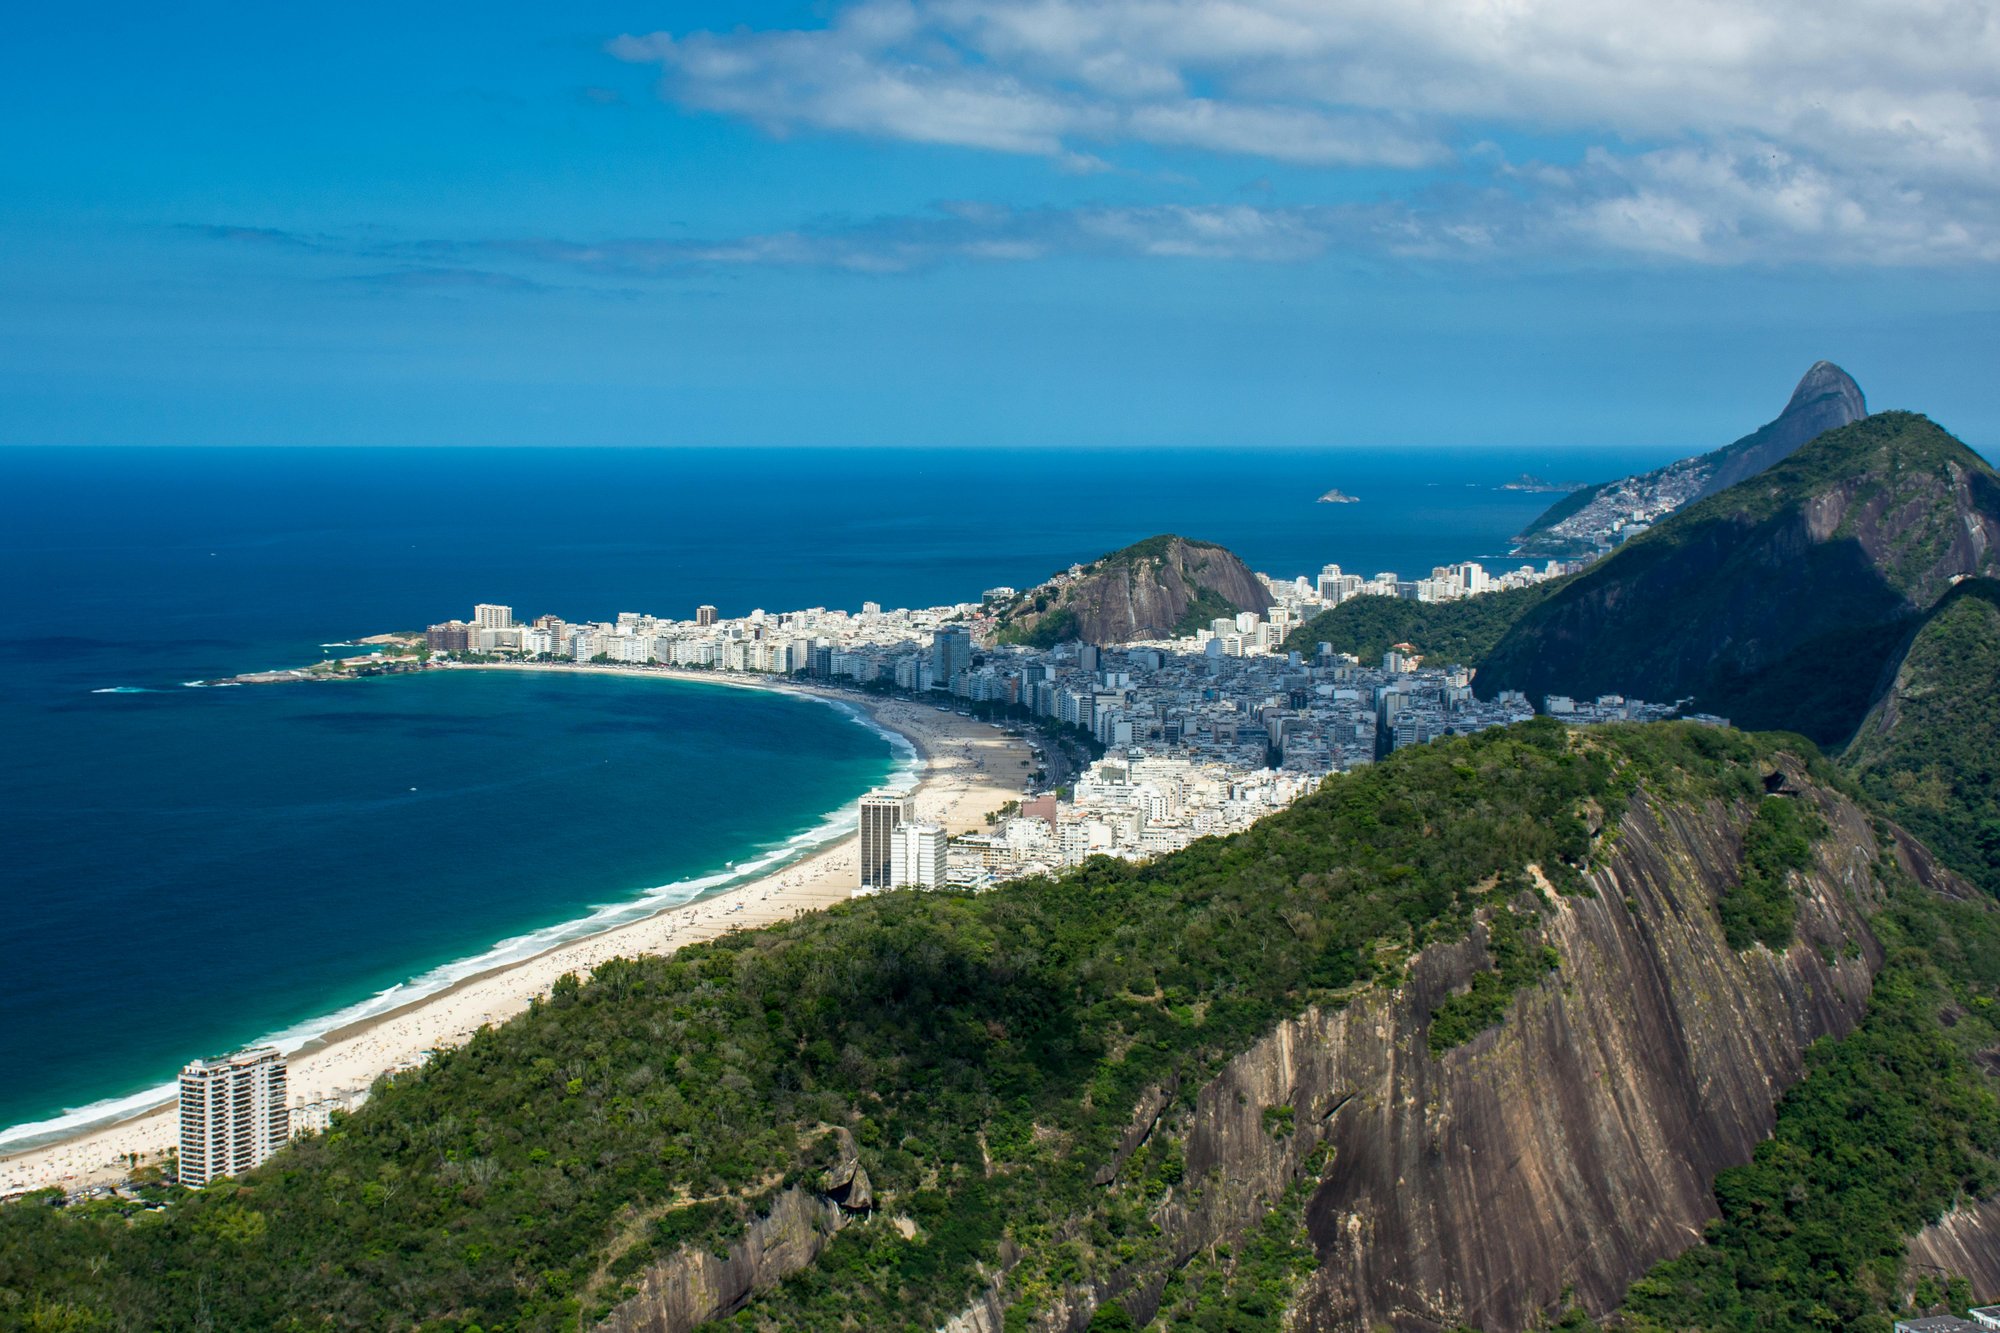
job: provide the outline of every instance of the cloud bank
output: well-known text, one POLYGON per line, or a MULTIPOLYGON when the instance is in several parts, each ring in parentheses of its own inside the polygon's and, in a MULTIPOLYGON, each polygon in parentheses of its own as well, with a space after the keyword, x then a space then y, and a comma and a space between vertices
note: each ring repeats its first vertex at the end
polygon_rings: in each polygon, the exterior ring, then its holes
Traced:
MULTIPOLYGON (((1349 245, 1429 253, 1560 253, 1571 247, 1685 263, 1988 264, 2000 257, 2000 17, 1986 0, 1688 0, 1673 6, 1608 5, 1592 0, 861 0, 836 8, 824 27, 626 35, 611 43, 612 55, 660 68, 662 94, 680 106, 745 119, 773 134, 832 133, 1047 158, 1067 170, 1100 171, 1124 153, 1183 151, 1311 169, 1405 173, 1412 185, 1382 208, 1339 210, 1191 208, 1021 216, 985 227, 1006 259, 1019 247, 1122 248, 1106 232, 1135 231, 1122 247, 1144 253, 1298 258, 1349 245), (1455 200, 1436 190, 1440 178, 1460 186, 1455 200)), ((900 240, 889 223, 844 236, 755 237, 716 247, 708 262, 825 262, 844 267, 910 267, 919 253, 971 258, 976 219, 911 220, 900 240)))

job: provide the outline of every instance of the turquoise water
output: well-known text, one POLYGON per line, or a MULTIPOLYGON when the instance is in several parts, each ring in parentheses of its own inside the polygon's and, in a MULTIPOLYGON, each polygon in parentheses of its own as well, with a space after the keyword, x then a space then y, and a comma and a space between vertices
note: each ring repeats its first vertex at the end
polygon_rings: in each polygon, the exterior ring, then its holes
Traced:
POLYGON ((886 739, 821 704, 736 690, 609 678, 460 674, 327 685, 189 689, 182 682, 317 660, 323 643, 467 614, 478 600, 584 620, 631 610, 684 616, 705 601, 730 614, 811 606, 930 605, 1017 585, 1159 531, 1221 541, 1272 574, 1312 573, 1329 560, 1372 574, 1494 554, 1552 498, 1498 489, 1521 471, 1595 481, 1692 451, 1020 451, 0 450, 0 584, 7 592, 0 681, 0 1127, 42 1124, 156 1087, 184 1062, 273 1033, 314 1031, 355 1006, 380 1005, 557 938, 710 886, 735 863, 782 852, 891 771, 886 739), (1357 506, 1314 503, 1332 485, 1362 497, 1357 506))
POLYGON ((10 967, 0 973, 0 1011, 10 1015, 4 1044, 38 1057, 38 1078, 0 1085, 0 1117, 18 1140, 115 1109, 105 1099, 145 1098, 186 1059, 280 1033, 288 1043, 401 1003, 484 968, 692 897, 839 833, 851 798, 889 777, 897 760, 886 737, 833 707, 797 697, 656 679, 494 672, 459 672, 328 684, 171 690, 125 695, 93 726, 114 757, 29 840, 30 873, 49 886, 8 913, 10 967))

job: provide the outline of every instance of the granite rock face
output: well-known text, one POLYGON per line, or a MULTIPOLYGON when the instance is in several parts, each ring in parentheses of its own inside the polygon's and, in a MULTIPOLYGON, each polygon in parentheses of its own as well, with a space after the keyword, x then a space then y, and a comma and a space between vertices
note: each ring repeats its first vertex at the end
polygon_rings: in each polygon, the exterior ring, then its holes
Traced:
POLYGON ((872 1183, 860 1160, 857 1145, 851 1132, 844 1127, 837 1127, 832 1131, 837 1153, 836 1161, 822 1175, 822 1194, 849 1213, 868 1211, 874 1207, 872 1183))
POLYGON ((2000 1198, 1965 1204, 1917 1234, 1909 1244, 1903 1277, 1906 1291, 1922 1276, 1932 1276, 1941 1282, 1954 1276, 1966 1279, 1976 1294, 2000 1292, 2000 1198))
MULTIPOLYGON (((1529 1328, 1569 1292, 1594 1315, 1614 1309, 1631 1281, 1696 1241, 1716 1212, 1711 1187, 1716 1172, 1745 1162, 1774 1125, 1776 1101, 1802 1076, 1804 1048, 1822 1035, 1847 1033, 1859 1020, 1883 954, 1866 921, 1884 893, 1873 867, 1886 849, 1921 881, 1955 893, 1972 891, 1901 834, 1884 850, 1872 819, 1849 801, 1792 773, 1788 785, 1821 810, 1829 826, 1799 882, 1798 939, 1784 953, 1729 948, 1713 905, 1738 873, 1747 806, 1635 801, 1584 894, 1554 899, 1545 936, 1562 954, 1561 969, 1517 997, 1502 1024, 1437 1057, 1428 1050, 1428 1014, 1489 962, 1483 932, 1418 954, 1397 990, 1366 992, 1338 1012, 1314 1008, 1279 1026, 1184 1103, 1160 1116, 1157 1092, 1135 1106, 1133 1125, 1181 1142, 1189 1184, 1156 1213, 1169 1258, 1078 1283, 1032 1324, 1037 1330, 1082 1333, 1097 1307, 1116 1299, 1141 1323, 1155 1313, 1169 1271, 1208 1247, 1234 1243, 1295 1183, 1311 1188, 1304 1225, 1319 1264, 1299 1289, 1286 1327, 1320 1333, 1386 1329, 1430 1333, 1467 1324, 1494 1333, 1529 1328), (1294 1131, 1274 1136, 1263 1112, 1289 1106, 1294 1131), (1317 1181, 1305 1180, 1309 1158, 1324 1143, 1334 1150, 1317 1181)), ((981 1331, 1004 1304, 1004 1277, 949 1328, 981 1331)))
POLYGON ((1618 852, 1591 879, 1596 896, 1563 898, 1548 934, 1564 959, 1560 972, 1520 999, 1504 1025, 1433 1061, 1420 1041, 1420 1017, 1455 986, 1462 962, 1426 957, 1381 1026, 1347 1024, 1342 1039, 1359 1045, 1367 1082, 1336 1066, 1326 1091, 1357 1094, 1330 1122, 1335 1162, 1311 1200, 1306 1221, 1321 1263, 1301 1297, 1299 1328, 1427 1330, 1468 1323, 1495 1332, 1526 1327, 1570 1290, 1593 1315, 1614 1309, 1632 1280, 1695 1241, 1716 1213, 1711 1184, 1718 1170, 1745 1162, 1774 1125, 1776 1101, 1803 1073, 1803 1050, 1820 1035, 1846 1033, 1858 1022, 1882 954, 1864 919, 1881 892, 1873 871, 1877 847, 1869 819, 1850 803, 1815 792, 1832 828, 1802 889, 1797 941, 1783 954, 1729 948, 1711 906, 1740 863, 1740 824, 1723 814, 1645 805, 1625 821, 1618 852))
POLYGON ((756 1219, 723 1258, 704 1250, 684 1249, 644 1273, 637 1293, 621 1303, 597 1326, 601 1333, 683 1333, 739 1310, 753 1298, 814 1261, 834 1234, 849 1221, 847 1212, 831 1199, 794 1186, 777 1195, 767 1215, 756 1219))
POLYGON ((741 1309, 755 1297, 814 1262, 833 1236, 851 1221, 874 1210, 873 1188, 852 1133, 842 1125, 828 1128, 834 1147, 834 1162, 820 1175, 817 1192, 794 1186, 776 1195, 768 1212, 751 1223, 744 1236, 730 1246, 726 1256, 686 1247, 644 1273, 637 1293, 621 1303, 599 1326, 600 1333, 683 1333, 741 1309))
POLYGON ((1839 366, 1822 359, 1809 368, 1780 415, 1753 434, 1705 457, 1709 461, 1708 476, 1699 489, 1697 498, 1715 494, 1768 469, 1826 431, 1845 426, 1868 415, 1864 396, 1858 384, 1839 366))
POLYGON ((1181 631, 1191 615, 1201 620, 1244 611, 1265 612, 1274 604, 1270 593, 1241 560, 1223 547, 1169 535, 1147 539, 1030 589, 1000 613, 998 637, 1003 641, 1050 645, 1071 638, 1100 646, 1167 637, 1181 631))

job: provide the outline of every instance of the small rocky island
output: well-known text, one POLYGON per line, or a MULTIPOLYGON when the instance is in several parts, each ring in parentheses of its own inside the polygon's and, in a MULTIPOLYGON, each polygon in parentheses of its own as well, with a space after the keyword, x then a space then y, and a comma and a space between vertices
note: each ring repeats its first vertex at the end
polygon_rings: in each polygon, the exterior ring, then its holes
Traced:
POLYGON ((1533 474, 1524 472, 1514 480, 1503 484, 1501 489, 1511 491, 1538 493, 1569 493, 1580 488, 1584 483, 1551 481, 1533 474))
POLYGON ((1359 502, 1358 498, 1347 494, 1338 488, 1332 488, 1319 497, 1317 503, 1350 504, 1359 502))

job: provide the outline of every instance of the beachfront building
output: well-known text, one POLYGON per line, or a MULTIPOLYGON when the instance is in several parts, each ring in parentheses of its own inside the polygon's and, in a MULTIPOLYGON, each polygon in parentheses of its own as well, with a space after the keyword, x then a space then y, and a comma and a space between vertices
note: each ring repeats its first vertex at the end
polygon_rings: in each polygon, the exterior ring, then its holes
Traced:
POLYGON ((947 836, 943 827, 930 823, 904 823, 895 830, 891 839, 891 867, 890 882, 893 887, 939 888, 945 886, 947 870, 947 836))
POLYGON ((894 886, 895 835, 900 827, 914 819, 914 800, 904 793, 878 791, 862 796, 859 807, 859 894, 877 891, 894 886))
POLYGON ((220 1177, 239 1174, 263 1162, 290 1138, 286 1060, 275 1047, 256 1047, 224 1058, 194 1061, 182 1070, 179 1086, 179 1182, 186 1186, 203 1186, 220 1177))
POLYGON ((477 604, 475 608, 474 626, 479 629, 488 630, 510 629, 514 625, 511 607, 497 604, 477 604))
POLYGON ((470 651, 473 627, 460 620, 455 619, 429 626, 426 632, 427 647, 434 653, 462 653, 470 651))
POLYGON ((961 625, 952 625, 933 632, 930 666, 930 689, 953 690, 954 683, 961 673, 969 669, 972 662, 972 640, 969 631, 961 625))

